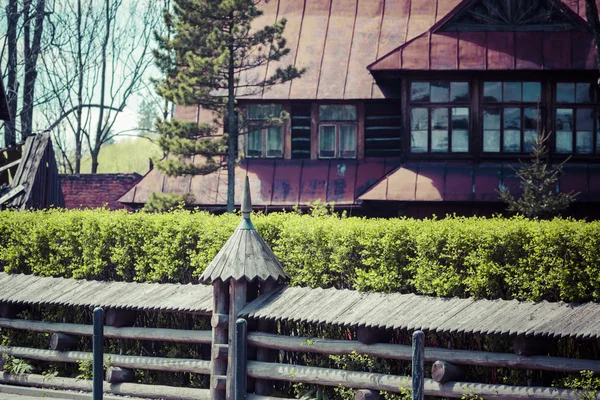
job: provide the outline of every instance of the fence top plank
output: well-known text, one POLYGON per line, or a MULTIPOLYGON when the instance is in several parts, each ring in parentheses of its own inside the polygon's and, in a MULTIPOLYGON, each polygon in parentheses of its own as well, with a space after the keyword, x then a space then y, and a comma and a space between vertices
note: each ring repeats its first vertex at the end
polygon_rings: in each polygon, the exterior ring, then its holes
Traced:
POLYGON ((265 320, 323 323, 341 326, 360 326, 389 329, 422 330, 438 332, 455 332, 493 334, 539 336, 559 338, 565 337, 582 338, 600 338, 600 304, 595 303, 577 304, 543 302, 521 302, 514 300, 481 300, 454 298, 444 298, 405 294, 362 293, 349 290, 300 288, 296 287, 283 287, 276 291, 264 294, 246 306, 240 314, 244 317, 265 320))
POLYGON ((94 281, 36 276, 20 274, 8 274, 0 271, 0 302, 12 304, 33 305, 50 305, 96 307, 145 311, 164 311, 198 313, 212 313, 212 290, 211 286, 189 284, 185 285, 167 283, 163 284, 153 283, 115 282, 94 281))

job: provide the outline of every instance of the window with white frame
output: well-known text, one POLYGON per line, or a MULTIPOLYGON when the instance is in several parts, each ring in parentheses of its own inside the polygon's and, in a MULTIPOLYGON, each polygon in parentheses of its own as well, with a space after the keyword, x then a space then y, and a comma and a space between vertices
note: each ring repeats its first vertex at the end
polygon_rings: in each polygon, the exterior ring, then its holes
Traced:
POLYGON ((319 152, 318 154, 319 158, 356 158, 357 152, 357 110, 355 105, 319 105, 319 152))
POLYGON ((465 153, 469 151, 469 82, 432 81, 430 82, 412 82, 410 97, 411 106, 410 115, 410 153, 465 153))
POLYGON ((278 120, 282 112, 282 106, 278 104, 251 104, 246 106, 246 110, 247 128, 248 132, 247 136, 246 157, 251 158, 282 158, 284 153, 283 146, 284 141, 283 136, 283 128, 281 124, 278 120))

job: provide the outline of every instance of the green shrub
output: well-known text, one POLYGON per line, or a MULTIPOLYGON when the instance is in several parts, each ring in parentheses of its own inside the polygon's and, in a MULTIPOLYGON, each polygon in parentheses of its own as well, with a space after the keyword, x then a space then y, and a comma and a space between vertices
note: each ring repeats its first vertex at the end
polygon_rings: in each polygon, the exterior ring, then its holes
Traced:
MULTIPOLYGON (((253 216, 256 227, 281 260, 291 278, 291 285, 349 288, 367 291, 412 292, 430 295, 531 300, 600 301, 600 258, 596 255, 600 244, 600 223, 560 219, 541 221, 518 218, 449 218, 438 220, 344 218, 334 215, 301 215, 296 212, 253 216)), ((217 216, 208 213, 179 210, 163 214, 133 213, 96 210, 75 211, 49 210, 24 212, 0 211, 0 267, 8 272, 93 279, 164 282, 194 282, 233 232, 240 218, 229 214, 217 216)))

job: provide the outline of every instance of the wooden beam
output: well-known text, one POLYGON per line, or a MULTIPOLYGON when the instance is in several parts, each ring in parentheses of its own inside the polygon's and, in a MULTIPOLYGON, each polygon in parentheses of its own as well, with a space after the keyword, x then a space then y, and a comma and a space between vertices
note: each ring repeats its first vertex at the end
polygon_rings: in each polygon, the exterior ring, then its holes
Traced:
POLYGON ((432 379, 437 382, 444 383, 451 381, 457 381, 462 379, 464 375, 464 372, 462 368, 451 363, 444 361, 436 361, 432 366, 431 373, 432 379))
MULTIPOLYGON (((398 376, 374 373, 350 371, 306 366, 278 364, 254 361, 248 363, 248 375, 258 379, 270 379, 295 383, 304 383, 336 387, 341 386, 350 388, 380 390, 397 393, 411 388, 412 380, 407 376, 398 376)), ((424 394, 430 396, 461 398, 466 395, 480 396, 486 399, 504 400, 523 399, 550 399, 577 400, 579 395, 573 390, 542 387, 525 387, 502 385, 493 385, 462 382, 453 382, 442 384, 429 379, 425 379, 424 394)))
POLYGON ((0 167, 0 173, 1 173, 13 167, 18 165, 21 161, 21 159, 19 159, 4 165, 0 167))
MULTIPOLYGON (((188 343, 211 344, 211 331, 198 331, 160 328, 126 328, 104 327, 104 336, 108 338, 128 339, 137 340, 149 340, 188 343)), ((83 336, 93 336, 93 330, 91 325, 85 325, 65 323, 59 323, 14 319, 0 318, 0 328, 5 328, 34 331, 38 332, 57 333, 61 332, 67 334, 83 336)))
MULTIPOLYGON (((212 343, 210 372, 211 377, 222 376, 227 373, 227 358, 214 357, 219 355, 219 350, 214 348, 228 344, 227 324, 220 323, 218 318, 211 321, 212 329, 212 343)), ((218 279, 213 284, 213 317, 216 315, 227 315, 229 299, 229 292, 227 284, 218 279)), ((210 395, 212 400, 225 400, 226 395, 225 390, 219 386, 219 382, 212 379, 210 381, 210 395)))
MULTIPOLYGON (((456 364, 465 365, 544 370, 562 372, 578 372, 582 370, 590 370, 596 373, 600 373, 600 361, 542 356, 536 356, 526 357, 508 353, 498 353, 478 351, 453 350, 425 347, 425 362, 432 362, 443 360, 456 364)), ((337 340, 301 337, 293 337, 254 332, 248 334, 248 345, 279 350, 335 355, 348 355, 354 352, 382 358, 401 360, 411 360, 411 346, 392 344, 382 344, 364 345, 356 341, 337 340)))
POLYGON ((233 399, 235 389, 233 386, 234 380, 235 362, 236 352, 234 344, 235 326, 237 318, 240 312, 246 304, 247 296, 247 282, 243 277, 241 281, 237 281, 233 279, 230 280, 230 298, 229 321, 229 328, 228 332, 230 348, 229 349, 227 368, 227 384, 226 395, 228 400, 233 399))
POLYGON ((367 389, 361 389, 356 392, 354 398, 356 400, 377 400, 381 399, 381 397, 378 391, 371 390, 367 389))
POLYGON ((50 340, 50 346, 51 350, 62 351, 76 349, 78 341, 77 337, 63 333, 52 333, 50 340))
POLYGON ((112 384, 116 383, 131 382, 134 380, 134 370, 130 369, 118 367, 109 367, 106 371, 105 377, 105 381, 112 384))
MULTIPOLYGON (((126 368, 175 372, 184 372, 202 374, 206 375, 210 373, 210 365, 209 361, 203 360, 137 356, 132 356, 112 354, 104 354, 107 360, 110 356, 111 365, 126 368)), ((56 362, 75 363, 79 361, 85 361, 91 358, 92 352, 67 351, 63 352, 51 350, 44 350, 20 347, 0 346, 0 354, 21 358, 52 362, 56 362)))
MULTIPOLYGON (((114 384, 104 383, 103 388, 104 393, 126 396, 134 396, 154 399, 158 398, 170 400, 211 400, 209 391, 205 389, 197 389, 159 385, 148 385, 132 383, 124 383, 114 384)), ((49 387, 66 390, 86 391, 91 392, 92 388, 92 381, 69 378, 56 377, 49 379, 45 376, 33 374, 19 375, 7 374, 0 374, 0 382, 8 384, 38 387, 49 387)))
POLYGON ((6 194, 4 196, 0 197, 0 205, 10 200, 21 193, 21 192, 25 190, 25 187, 22 185, 18 185, 18 186, 12 189, 6 194))

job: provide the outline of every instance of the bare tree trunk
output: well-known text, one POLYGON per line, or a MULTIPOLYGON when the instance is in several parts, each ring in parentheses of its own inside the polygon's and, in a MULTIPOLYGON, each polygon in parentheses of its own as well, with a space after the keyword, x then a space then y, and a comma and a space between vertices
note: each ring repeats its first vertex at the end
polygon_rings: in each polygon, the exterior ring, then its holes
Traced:
POLYGON ((76 129, 74 134, 76 146, 75 147, 75 173, 80 175, 81 171, 82 143, 82 121, 83 115, 82 111, 83 97, 83 81, 84 77, 83 64, 82 43, 83 39, 82 34, 82 17, 81 0, 77 0, 77 63, 78 61, 77 70, 77 80, 78 84, 77 89, 77 102, 76 125, 76 129))
MULTIPOLYGON (((592 31, 593 38, 596 51, 596 56, 597 66, 600 72, 600 22, 599 18, 597 5, 595 0, 586 0, 586 17, 592 31)), ((600 85, 600 78, 597 83, 600 85)))
POLYGON ((8 52, 7 75, 7 99, 9 111, 11 116, 11 120, 5 121, 4 130, 4 144, 8 146, 16 144, 16 116, 18 96, 17 63, 17 27, 20 16, 17 7, 17 0, 9 0, 6 10, 7 20, 7 36, 8 52))
POLYGON ((31 0, 24 0, 24 71, 23 94, 23 105, 21 113, 21 132, 22 140, 32 135, 32 130, 35 84, 37 77, 37 62, 41 49, 41 41, 43 29, 43 24, 45 16, 45 0, 37 0, 34 14, 30 15, 31 7, 31 0), (33 19, 35 22, 33 28, 33 38, 31 35, 31 23, 33 19))
POLYGON ((227 112, 228 124, 227 123, 228 145, 227 173, 228 179, 227 204, 227 213, 234 213, 235 189, 235 168, 237 135, 237 130, 235 114, 235 82, 234 59, 234 50, 233 46, 229 46, 230 55, 229 59, 228 82, 228 97, 227 112))

